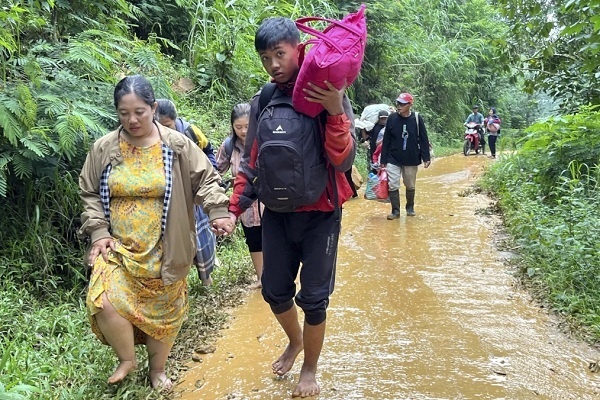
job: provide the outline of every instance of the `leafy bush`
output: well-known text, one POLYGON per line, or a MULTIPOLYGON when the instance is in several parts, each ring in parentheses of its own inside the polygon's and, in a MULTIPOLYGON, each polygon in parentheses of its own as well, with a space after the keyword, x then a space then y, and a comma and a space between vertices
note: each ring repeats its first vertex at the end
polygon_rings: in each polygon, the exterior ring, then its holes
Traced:
POLYGON ((0 242, 4 243, 0 250, 0 278, 4 279, 11 278, 40 292, 53 292, 57 286, 66 285, 71 288, 84 282, 82 257, 83 249, 76 235, 79 222, 80 201, 78 191, 77 174, 66 172, 61 175, 41 179, 22 186, 12 187, 7 198, 0 198, 0 206, 4 211, 3 227, 0 231, 0 242))
POLYGON ((596 339, 600 339, 600 245, 597 239, 600 234, 600 168, 598 164, 598 124, 600 120, 597 113, 589 112, 582 115, 564 116, 536 124, 528 130, 529 134, 522 150, 493 164, 484 177, 481 184, 496 195, 508 229, 518 246, 522 261, 522 274, 532 282, 541 285, 539 295, 557 311, 589 330, 596 339))
MULTIPOLYGON (((152 389, 148 381, 147 355, 142 345, 136 348, 137 359, 140 363, 139 370, 128 377, 123 384, 112 386, 106 385, 106 379, 116 367, 117 359, 110 347, 101 345, 91 331, 82 294, 79 289, 71 290, 59 287, 47 292, 43 299, 20 280, 21 276, 3 276, 0 280, 0 382, 0 399, 22 399, 27 398, 50 399, 166 399, 170 397, 152 389)), ((224 239, 225 243, 220 243, 217 252, 220 264, 213 273, 213 286, 202 286, 194 271, 188 276, 189 298, 189 312, 171 354, 168 365, 170 375, 175 376, 189 360, 191 352, 200 341, 212 341, 227 319, 226 308, 239 303, 243 297, 243 285, 249 282, 254 273, 240 227, 238 234, 224 239)))
POLYGON ((526 130, 527 135, 524 139, 520 159, 523 168, 530 170, 531 176, 536 183, 540 184, 543 195, 550 195, 554 186, 560 182, 560 176, 568 170, 574 179, 578 179, 583 175, 589 174, 589 167, 597 165, 600 160, 600 114, 589 107, 583 109, 579 114, 551 117, 534 124, 526 130))

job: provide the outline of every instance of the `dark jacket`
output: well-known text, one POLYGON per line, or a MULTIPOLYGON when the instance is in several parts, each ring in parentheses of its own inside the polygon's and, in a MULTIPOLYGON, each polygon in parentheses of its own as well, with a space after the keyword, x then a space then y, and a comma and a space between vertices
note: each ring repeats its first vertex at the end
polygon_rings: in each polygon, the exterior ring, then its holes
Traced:
POLYGON ((178 132, 183 133, 187 136, 199 146, 203 151, 209 159, 214 168, 216 169, 217 165, 213 147, 206 137, 199 129, 199 128, 192 125, 187 121, 180 117, 175 120, 176 129, 178 132), (190 128, 197 128, 192 130, 194 132, 186 134, 186 130, 190 128))
POLYGON ((370 144, 369 155, 370 155, 369 159, 371 159, 377 147, 377 139, 380 132, 385 126, 378 123, 371 129, 373 130, 369 131, 368 130, 369 140, 369 146, 370 144))
POLYGON ((390 163, 399 166, 415 166, 419 165, 424 161, 430 161, 429 142, 426 129, 421 115, 419 115, 418 130, 414 111, 409 117, 404 117, 397 113, 394 113, 389 116, 386 124, 381 156, 380 163, 385 164, 390 163), (407 131, 406 146, 404 146, 403 131, 407 131))

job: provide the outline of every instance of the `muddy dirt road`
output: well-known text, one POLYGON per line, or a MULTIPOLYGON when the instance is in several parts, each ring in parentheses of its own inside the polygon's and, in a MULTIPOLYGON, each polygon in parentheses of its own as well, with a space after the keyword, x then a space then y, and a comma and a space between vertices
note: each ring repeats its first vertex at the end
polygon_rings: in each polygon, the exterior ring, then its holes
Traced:
MULTIPOLYGON (((327 333, 319 367, 319 376, 322 392, 318 399, 600 399, 600 375, 589 372, 588 363, 600 359, 599 352, 560 333, 552 319, 532 302, 529 296, 515 285, 509 269, 502 261, 510 255, 496 250, 491 241, 498 220, 475 211, 487 208, 490 201, 482 195, 459 196, 473 184, 489 159, 479 156, 438 158, 428 170, 420 170, 417 184, 416 217, 387 222, 388 205, 357 199, 348 202, 345 208, 337 271, 337 286, 329 308, 327 333)), ((179 381, 178 390, 182 399, 288 399, 298 377, 300 363, 283 379, 274 379, 269 365, 283 350, 287 342, 258 292, 251 292, 245 304, 234 310, 230 324, 216 344, 217 352, 205 356, 179 381)))

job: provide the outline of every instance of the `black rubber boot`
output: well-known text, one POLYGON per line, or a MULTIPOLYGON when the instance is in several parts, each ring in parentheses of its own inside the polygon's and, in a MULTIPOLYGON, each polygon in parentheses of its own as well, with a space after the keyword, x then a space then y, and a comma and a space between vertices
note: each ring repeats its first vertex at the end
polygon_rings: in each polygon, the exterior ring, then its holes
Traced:
POLYGON ((400 203, 399 190, 395 190, 393 191, 389 191, 389 197, 392 208, 392 212, 387 217, 388 220, 398 219, 400 216, 400 203))
POLYGON ((407 216, 415 216, 416 214, 414 210, 415 190, 416 189, 406 189, 406 208, 407 216))

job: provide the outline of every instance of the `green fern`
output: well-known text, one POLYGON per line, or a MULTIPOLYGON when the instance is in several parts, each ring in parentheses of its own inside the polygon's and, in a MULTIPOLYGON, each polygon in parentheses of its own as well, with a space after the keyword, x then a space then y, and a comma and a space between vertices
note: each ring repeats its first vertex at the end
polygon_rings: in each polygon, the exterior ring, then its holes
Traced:
POLYGON ((62 98, 56 95, 51 94, 47 93, 42 93, 37 96, 40 110, 43 110, 43 114, 51 118, 55 118, 59 115, 63 114, 68 110, 69 106, 64 102, 62 98))
POLYGON ((92 126, 97 124, 100 131, 104 131, 106 127, 104 126, 100 126, 99 119, 112 121, 116 122, 117 118, 114 112, 106 110, 101 108, 96 105, 85 103, 78 103, 76 107, 80 110, 83 110, 89 115, 94 117, 90 117, 90 122, 86 121, 86 123, 91 130, 97 130, 92 126))
MULTIPOLYGON (((0 94, 0 100, 6 109, 10 111, 14 116, 18 117, 22 112, 21 107, 17 99, 0 94)), ((15 88, 11 88, 12 91, 15 88)))
POLYGON ((6 197, 7 191, 8 182, 7 181, 7 177, 6 173, 8 164, 12 160, 12 156, 5 152, 0 154, 0 197, 6 197))
POLYGON ((106 127, 101 124, 91 116, 85 114, 78 111, 74 111, 73 116, 77 117, 82 124, 80 130, 83 138, 86 138, 90 131, 96 133, 102 133, 102 134, 106 131, 106 127))
POLYGON ((2 197, 6 197, 7 193, 7 181, 5 173, 2 171, 0 171, 0 196, 2 197))
POLYGON ((17 94, 18 102, 20 106, 20 111, 19 116, 22 122, 26 128, 31 128, 35 125, 37 112, 37 104, 29 88, 23 84, 19 84, 17 87, 17 94))
POLYGON ((27 153, 27 151, 21 151, 14 154, 11 164, 15 174, 19 179, 30 178, 32 177, 33 168, 32 164, 32 160, 21 153, 27 153))
POLYGON ((41 158, 40 159, 49 154, 44 152, 42 147, 33 139, 33 141, 31 137, 23 137, 25 138, 21 138, 21 143, 29 150, 39 158, 41 158))
POLYGON ((57 122, 54 127, 58 135, 59 143, 68 159, 70 159, 74 156, 76 149, 76 145, 79 138, 79 131, 86 128, 80 117, 73 115, 66 115, 62 115, 57 118, 57 122))
POLYGON ((0 155, 0 171, 1 171, 5 170, 7 165, 8 165, 12 158, 13 157, 9 156, 8 152, 2 152, 0 155))
POLYGON ((132 54, 133 63, 131 67, 138 68, 143 72, 147 74, 148 72, 157 71, 160 69, 158 60, 156 56, 156 52, 151 49, 146 47, 142 47, 132 54))
MULTIPOLYGON (((9 101, 3 102, 3 96, 0 96, 0 129, 1 127, 5 138, 7 138, 10 144, 16 147, 20 138, 22 135, 22 131, 21 126, 18 120, 16 119, 8 106, 9 101)), ((12 98, 10 102, 12 103, 12 98)))
POLYGON ((88 41, 80 42, 76 40, 72 40, 69 45, 69 50, 66 56, 66 61, 77 64, 86 69, 88 73, 100 72, 100 73, 105 74, 109 72, 110 63, 108 59, 99 57, 98 48, 92 42, 88 41))

